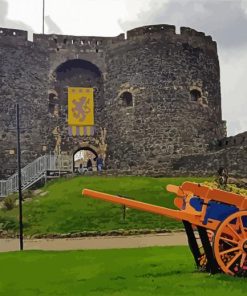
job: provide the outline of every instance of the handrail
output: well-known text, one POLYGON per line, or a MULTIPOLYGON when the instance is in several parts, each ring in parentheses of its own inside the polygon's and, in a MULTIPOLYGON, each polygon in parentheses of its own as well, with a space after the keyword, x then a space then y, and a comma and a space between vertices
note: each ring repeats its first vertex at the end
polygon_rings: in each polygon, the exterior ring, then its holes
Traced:
MULTIPOLYGON (((43 177, 45 177, 48 171, 72 171, 72 162, 71 164, 72 157, 64 155, 49 154, 51 155, 45 155, 41 156, 26 166, 21 170, 22 180, 22 189, 26 189, 38 181, 43 177)), ((16 173, 10 177, 6 180, 0 180, 0 197, 4 197, 10 194, 18 191, 18 174, 16 173)))

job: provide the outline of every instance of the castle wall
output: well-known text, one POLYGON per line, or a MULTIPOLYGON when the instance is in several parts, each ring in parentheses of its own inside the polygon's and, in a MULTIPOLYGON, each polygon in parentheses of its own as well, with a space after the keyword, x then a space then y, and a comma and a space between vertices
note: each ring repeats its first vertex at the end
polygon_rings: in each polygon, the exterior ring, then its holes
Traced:
POLYGON ((221 167, 227 168, 230 175, 242 177, 247 177, 247 143, 244 136, 246 133, 239 134, 233 137, 229 137, 232 142, 228 142, 225 147, 220 147, 222 148, 202 154, 193 155, 185 156, 173 162, 172 171, 178 175, 196 175, 201 176, 205 175, 207 176, 216 174, 218 169, 221 167))
POLYGON ((213 144, 215 144, 214 147, 211 147, 215 150, 224 149, 230 147, 235 147, 247 145, 247 132, 243 132, 243 133, 238 134, 234 136, 226 137, 223 138, 218 140, 218 141, 213 144))
POLYGON ((104 90, 105 68, 105 52, 107 44, 116 42, 123 39, 123 34, 113 38, 103 37, 68 36, 46 35, 34 35, 34 45, 40 47, 47 51, 50 63, 49 76, 49 92, 55 91, 57 98, 56 104, 59 110, 58 114, 49 114, 52 119, 52 127, 51 136, 49 144, 49 151, 71 155, 71 160, 74 152, 82 147, 91 147, 97 153, 101 152, 100 144, 102 144, 100 138, 103 118, 105 113, 103 111, 105 104, 104 90), (67 90, 68 86, 81 87, 89 87, 94 89, 94 103, 95 107, 94 111, 95 125, 94 124, 95 131, 94 136, 73 136, 69 134, 67 120, 67 90))
POLYGON ((0 33, 0 56, 1 62, 0 66, 1 80, 0 93, 1 97, 0 104, 0 178, 6 177, 16 172, 16 157, 15 106, 16 102, 20 102, 21 122, 22 128, 21 132, 22 166, 26 165, 37 157, 46 153, 62 153, 71 155, 71 159, 74 152, 82 146, 82 141, 97 149, 97 137, 73 137, 69 135, 67 121, 67 86, 95 87, 95 118, 98 135, 103 105, 103 97, 104 89, 103 80, 105 64, 104 59, 104 48, 107 42, 113 42, 124 37, 108 38, 86 38, 69 36, 41 35, 34 35, 34 42, 27 42, 27 32, 1 28, 0 33), (91 63, 96 69, 73 69, 66 75, 57 76, 57 70, 62 64, 72 60, 78 60, 91 63), (95 76, 95 70, 99 71, 95 76), (69 74, 73 78, 68 78, 69 74))
POLYGON ((47 105, 43 102, 47 102, 47 98, 46 94, 49 65, 46 57, 46 53, 38 48, 34 48, 32 43, 27 41, 27 34, 22 31, 0 29, 0 45, 0 126, 0 173, 1 177, 13 174, 16 170, 16 122, 15 105, 18 101, 20 105, 22 161, 26 164, 42 154, 43 145, 46 145, 48 134, 48 128, 45 124, 47 115, 47 105))
POLYGON ((104 150, 106 158, 106 166, 109 171, 128 172, 133 174, 162 175, 182 173, 183 159, 188 159, 192 156, 199 157, 203 164, 205 155, 218 153, 215 143, 226 137, 225 124, 222 120, 219 65, 216 44, 211 37, 189 28, 182 28, 180 33, 176 35, 174 26, 159 25, 137 28, 127 32, 127 40, 122 33, 116 37, 95 37, 35 34, 33 43, 28 41, 26 32, 16 30, 0 29, 0 73, 1 77, 0 96, 0 177, 11 175, 16 169, 16 135, 13 129, 15 124, 15 103, 19 100, 21 107, 21 123, 24 128, 21 133, 22 158, 23 166, 42 154, 53 152, 71 155, 81 147, 89 147, 99 153, 104 150), (69 136, 67 122, 67 86, 93 87, 95 91, 95 123, 96 131, 94 136, 75 137, 69 136))
POLYGON ((172 160, 186 155, 206 152, 212 139, 219 139, 225 135, 224 124, 221 117, 220 87, 219 66, 216 45, 210 38, 198 33, 199 36, 185 28, 181 30, 181 35, 175 35, 175 27, 161 25, 135 29, 127 33, 127 41, 116 44, 108 49, 106 56, 107 72, 106 90, 108 122, 107 123, 109 147, 108 159, 109 167, 114 169, 133 170, 140 173, 163 172, 170 167, 172 160), (121 94, 126 91, 133 94, 133 107, 125 107, 121 99, 121 94), (191 89, 201 90, 201 100, 193 101, 190 94, 191 89))

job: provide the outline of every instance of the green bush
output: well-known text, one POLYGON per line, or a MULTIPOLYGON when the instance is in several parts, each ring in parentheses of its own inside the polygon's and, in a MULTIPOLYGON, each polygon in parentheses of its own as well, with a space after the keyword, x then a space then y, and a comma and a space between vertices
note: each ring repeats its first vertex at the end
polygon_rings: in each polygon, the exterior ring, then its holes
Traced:
POLYGON ((10 230, 14 230, 14 231, 18 230, 19 226, 17 219, 10 217, 1 217, 0 215, 0 231, 5 230, 9 231, 10 230))
POLYGON ((4 209, 8 210, 7 211, 11 210, 15 207, 16 197, 12 196, 8 196, 4 199, 3 204, 4 209))

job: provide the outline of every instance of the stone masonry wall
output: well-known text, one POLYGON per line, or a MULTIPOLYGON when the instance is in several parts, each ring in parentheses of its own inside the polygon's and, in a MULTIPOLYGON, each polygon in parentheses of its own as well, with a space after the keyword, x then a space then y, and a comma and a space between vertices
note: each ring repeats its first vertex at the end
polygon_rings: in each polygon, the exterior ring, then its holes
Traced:
POLYGON ((246 149, 240 145, 225 149, 223 143, 227 143, 225 124, 222 120, 219 66, 216 44, 211 37, 189 28, 182 28, 180 33, 176 35, 174 26, 164 25, 137 28, 127 32, 127 38, 122 34, 116 37, 95 37, 35 34, 32 42, 27 41, 27 32, 0 28, 0 178, 10 176, 16 169, 15 103, 19 101, 21 108, 21 124, 24 129, 21 133, 22 161, 23 166, 45 153, 54 152, 64 153, 73 157, 73 153, 81 148, 90 147, 98 153, 104 152, 108 171, 128 172, 132 174, 159 175, 170 175, 194 171, 201 174, 206 158, 216 164, 215 158, 224 159, 224 150, 231 157, 238 158, 238 164, 246 149), (68 86, 94 87, 95 91, 95 118, 96 134, 90 137, 71 137, 67 132, 67 105, 66 90, 68 86), (199 158, 202 165, 196 165, 199 158), (222 147, 218 147, 222 138, 222 147), (190 163, 194 163, 194 167, 190 167, 190 163), (64 73, 58 73, 62 68, 64 73))
POLYGON ((230 175, 233 176, 243 177, 247 178, 247 147, 246 143, 243 145, 237 145, 222 149, 218 151, 209 152, 209 153, 186 156, 183 157, 173 163, 172 170, 173 174, 180 175, 189 175, 206 176, 215 175, 218 169, 221 167, 227 168, 230 175))
POLYGON ((205 41, 205 36, 195 36, 192 43, 192 37, 185 29, 181 31, 181 35, 176 35, 174 26, 153 26, 147 28, 143 35, 143 28, 128 32, 126 41, 115 45, 108 49, 106 54, 107 78, 105 89, 107 100, 107 123, 109 147, 108 159, 109 169, 131 170, 145 173, 156 173, 169 170, 172 160, 186 155, 206 152, 210 141, 224 136, 224 123, 221 118, 219 66, 215 43, 210 39, 205 41), (122 106, 121 94, 126 91, 130 92, 133 96, 133 107, 122 106), (205 101, 191 101, 190 89, 200 89, 205 101))
POLYGON ((47 117, 47 105, 43 102, 47 102, 46 94, 49 65, 46 58, 46 53, 38 48, 34 48, 33 44, 27 41, 27 35, 24 35, 22 31, 12 30, 4 31, 0 30, 0 44, 0 169, 0 177, 11 175, 16 171, 16 116, 15 105, 18 101, 20 105, 22 159, 25 165, 42 154, 42 148, 46 143, 47 131, 47 127, 44 123, 47 117))

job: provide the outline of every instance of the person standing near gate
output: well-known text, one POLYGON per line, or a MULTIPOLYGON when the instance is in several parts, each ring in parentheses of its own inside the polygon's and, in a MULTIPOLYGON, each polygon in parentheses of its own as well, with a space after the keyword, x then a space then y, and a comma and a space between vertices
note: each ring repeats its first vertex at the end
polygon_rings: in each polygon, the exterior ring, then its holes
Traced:
POLYGON ((89 158, 87 162, 87 169, 88 171, 92 171, 92 162, 90 158, 89 158))
POLYGON ((101 155, 99 155, 96 160, 97 170, 99 172, 101 172, 103 167, 103 157, 102 159, 101 155))

